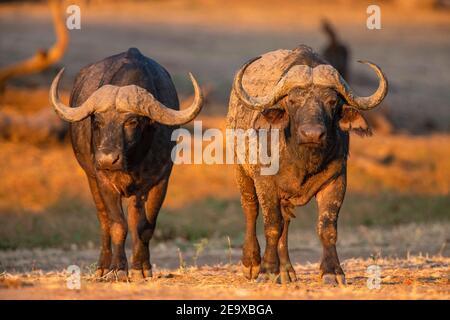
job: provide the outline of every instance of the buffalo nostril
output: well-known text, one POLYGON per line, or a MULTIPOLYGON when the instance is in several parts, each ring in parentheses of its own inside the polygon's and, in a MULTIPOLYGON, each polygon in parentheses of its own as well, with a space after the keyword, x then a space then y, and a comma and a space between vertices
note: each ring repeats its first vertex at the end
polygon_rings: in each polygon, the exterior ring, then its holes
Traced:
POLYGON ((112 164, 114 164, 118 162, 120 158, 120 154, 117 154, 112 162, 112 164))
POLYGON ((315 125, 305 125, 300 128, 299 133, 300 133, 301 143, 317 143, 322 142, 324 141, 326 137, 326 133, 325 129, 321 126, 315 125))
POLYGON ((301 129, 300 132, 301 136, 306 137, 308 137, 309 136, 308 131, 301 129))
POLYGON ((102 152, 100 152, 96 154, 97 163, 99 168, 104 169, 112 169, 120 166, 120 163, 121 157, 120 153, 114 152, 106 153, 102 152))
POLYGON ((319 133, 318 140, 323 141, 325 138, 325 131, 323 131, 319 133))

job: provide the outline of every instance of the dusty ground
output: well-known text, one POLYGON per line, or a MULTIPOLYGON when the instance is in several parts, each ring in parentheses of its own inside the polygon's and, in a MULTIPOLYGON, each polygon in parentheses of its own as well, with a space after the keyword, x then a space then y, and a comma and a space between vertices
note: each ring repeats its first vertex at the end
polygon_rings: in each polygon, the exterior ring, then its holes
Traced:
POLYGON ((412 225, 390 228, 359 228, 342 230, 338 248, 348 284, 344 289, 320 285, 317 261, 320 257, 320 245, 312 230, 291 233, 290 244, 290 254, 299 278, 298 282, 283 286, 276 283, 277 279, 273 278, 266 282, 250 282, 244 279, 240 271, 240 250, 234 246, 229 247, 226 239, 200 242, 196 244, 170 242, 153 245, 152 252, 154 279, 139 283, 102 283, 92 277, 98 252, 95 248, 81 249, 75 246, 68 250, 57 249, 0 251, 1 268, 6 271, 0 274, 0 299, 277 299, 450 299, 450 259, 449 224, 412 225), (68 275, 64 270, 73 263, 82 269, 82 288, 78 291, 68 290, 66 284, 68 275), (370 274, 366 271, 369 265, 381 266, 381 289, 371 290, 366 286, 370 274))
POLYGON ((353 259, 345 260, 342 265, 347 277, 347 285, 343 287, 323 286, 320 282, 317 263, 294 265, 299 281, 285 285, 278 285, 275 279, 258 282, 247 281, 242 277, 239 265, 221 264, 172 270, 158 268, 152 279, 136 283, 106 283, 97 281, 91 274, 82 274, 80 291, 67 289, 68 274, 64 272, 48 272, 36 271, 24 274, 0 274, 0 299, 198 299, 439 299, 448 300, 450 296, 449 267, 450 259, 441 256, 431 257, 410 256, 409 259, 353 259), (381 287, 377 289, 369 289, 367 268, 371 265, 381 266, 381 287))

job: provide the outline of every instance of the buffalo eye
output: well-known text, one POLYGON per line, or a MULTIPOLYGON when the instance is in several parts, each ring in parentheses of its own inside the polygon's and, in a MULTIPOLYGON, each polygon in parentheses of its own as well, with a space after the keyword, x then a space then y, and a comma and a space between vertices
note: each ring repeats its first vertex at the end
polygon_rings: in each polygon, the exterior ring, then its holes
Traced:
POLYGON ((93 125, 95 129, 97 129, 101 126, 101 122, 97 119, 94 117, 93 121, 93 125))
POLYGON ((126 121, 125 126, 127 128, 131 128, 129 129, 137 127, 139 123, 137 119, 135 118, 131 118, 133 119, 130 119, 126 121))
POLYGON ((330 98, 326 101, 326 105, 331 108, 335 106, 337 102, 337 99, 335 98, 330 98))

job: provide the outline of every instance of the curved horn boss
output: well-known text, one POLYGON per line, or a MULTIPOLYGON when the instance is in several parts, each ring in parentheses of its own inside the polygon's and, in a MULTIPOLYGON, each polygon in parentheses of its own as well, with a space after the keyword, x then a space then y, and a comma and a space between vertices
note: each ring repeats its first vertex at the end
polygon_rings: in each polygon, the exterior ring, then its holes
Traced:
POLYGON ((319 65, 313 68, 305 65, 295 65, 280 79, 270 94, 262 97, 253 97, 248 94, 243 87, 242 83, 242 79, 247 68, 254 62, 262 57, 257 57, 245 63, 237 73, 235 77, 233 87, 240 100, 248 107, 255 110, 263 110, 271 107, 288 94, 289 90, 295 87, 305 87, 311 84, 333 88, 344 97, 348 104, 360 110, 369 110, 377 106, 386 96, 388 89, 388 82, 382 70, 375 64, 365 61, 357 61, 368 65, 375 71, 379 79, 379 85, 375 93, 367 97, 358 97, 351 88, 334 67, 325 64, 319 65))
POLYGON ((127 111, 148 117, 162 124, 169 125, 181 125, 189 122, 195 118, 202 109, 204 98, 200 87, 193 75, 189 73, 194 89, 195 95, 194 100, 189 108, 182 110, 175 110, 167 107, 156 99, 153 95, 146 90, 136 85, 130 85, 122 87, 111 85, 105 85, 96 90, 81 106, 74 108, 67 106, 59 100, 58 89, 60 80, 64 71, 64 67, 54 79, 51 85, 50 94, 50 100, 55 110, 60 117, 67 121, 72 122, 83 120, 91 114, 97 111, 103 111, 114 106, 119 111, 127 111))

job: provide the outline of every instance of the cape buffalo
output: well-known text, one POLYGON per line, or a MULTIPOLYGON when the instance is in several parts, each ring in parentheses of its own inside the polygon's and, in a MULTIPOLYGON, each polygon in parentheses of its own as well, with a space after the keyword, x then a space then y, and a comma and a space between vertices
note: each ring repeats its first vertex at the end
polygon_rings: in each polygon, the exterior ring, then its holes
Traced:
POLYGON ((172 131, 179 125, 187 123, 195 118, 202 108, 203 98, 200 88, 194 77, 190 74, 195 92, 195 97, 191 107, 179 111, 179 103, 176 90, 169 74, 163 67, 153 60, 144 56, 134 47, 125 52, 84 67, 77 76, 70 96, 70 107, 63 104, 58 97, 58 86, 63 70, 55 77, 50 90, 50 99, 58 115, 65 120, 71 122, 70 131, 73 150, 80 165, 85 171, 96 206, 101 228, 101 250, 96 275, 126 281, 128 268, 124 245, 129 227, 133 242, 133 251, 130 272, 130 278, 143 278, 152 276, 150 259, 149 242, 153 234, 158 213, 165 197, 169 178, 173 164, 170 155, 175 142, 171 141, 172 131), (121 203, 123 197, 129 198, 128 211, 128 220, 125 219, 121 203))
POLYGON ((227 119, 227 129, 280 129, 279 146, 279 171, 274 175, 261 175, 260 164, 243 163, 236 165, 237 182, 241 193, 241 202, 246 218, 246 233, 243 248, 243 272, 248 279, 256 279, 260 272, 279 274, 281 282, 289 282, 297 279, 288 254, 288 228, 294 207, 304 205, 315 195, 319 211, 317 232, 324 248, 320 266, 321 275, 324 283, 346 283, 336 250, 338 214, 343 201, 346 188, 346 164, 349 146, 349 130, 362 135, 370 134, 370 130, 359 110, 368 110, 377 106, 387 94, 387 80, 378 66, 369 62, 361 62, 373 68, 379 79, 379 86, 375 93, 368 97, 358 97, 337 71, 308 47, 302 45, 293 50, 279 50, 270 52, 248 62, 236 74, 231 94, 227 119), (260 248, 256 235, 256 222, 260 204, 262 208, 266 241, 266 246, 261 268, 260 248))

